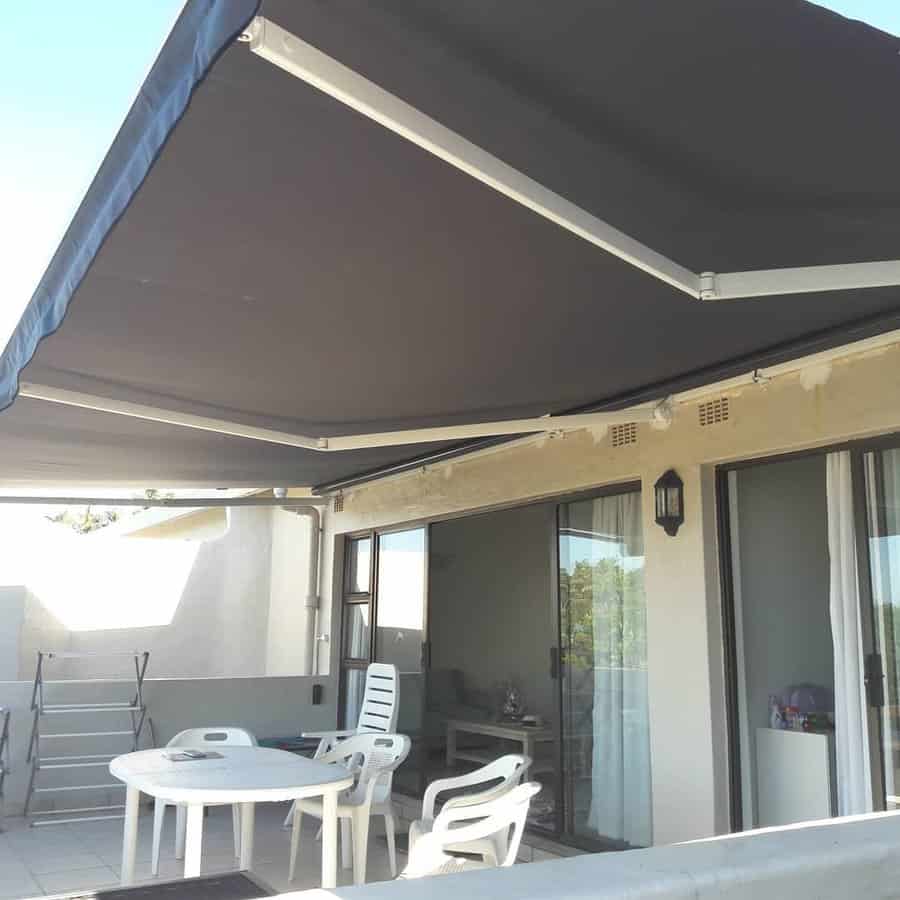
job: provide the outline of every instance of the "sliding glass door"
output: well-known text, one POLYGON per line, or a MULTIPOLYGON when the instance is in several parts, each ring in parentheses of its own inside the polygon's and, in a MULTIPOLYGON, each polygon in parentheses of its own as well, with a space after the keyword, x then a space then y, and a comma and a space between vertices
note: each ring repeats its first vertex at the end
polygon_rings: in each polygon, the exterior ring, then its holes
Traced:
POLYGON ((370 661, 395 663, 400 673, 399 731, 413 737, 413 751, 394 779, 396 790, 420 797, 427 781, 466 771, 506 753, 524 751, 534 758, 530 775, 544 786, 530 807, 529 828, 565 838, 591 850, 647 846, 652 843, 646 616, 640 487, 629 485, 597 495, 564 502, 542 502, 418 527, 348 536, 345 543, 342 662, 343 726, 355 725, 366 667, 370 661))
POLYGON ((721 472, 719 483, 726 583, 725 626, 731 638, 729 673, 733 827, 766 827, 900 807, 900 449, 885 440, 730 466, 721 472))
POLYGON ((621 847, 651 845, 652 837, 647 660, 646 604, 643 579, 644 560, 639 490, 623 492, 559 505, 559 585, 561 652, 562 734, 566 832, 586 840, 621 847))

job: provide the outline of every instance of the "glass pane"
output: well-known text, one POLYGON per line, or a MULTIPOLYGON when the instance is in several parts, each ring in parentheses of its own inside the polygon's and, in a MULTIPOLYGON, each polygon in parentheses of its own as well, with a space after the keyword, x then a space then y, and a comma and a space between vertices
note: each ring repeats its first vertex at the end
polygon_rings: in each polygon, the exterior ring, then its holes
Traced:
POLYGON ((561 505, 560 510, 559 551, 562 648, 564 768, 568 830, 576 835, 605 839, 618 846, 648 846, 652 841, 646 623, 646 605, 643 580, 644 560, 639 491, 561 505))
POLYGON ((377 589, 376 661, 395 664, 401 673, 418 673, 422 671, 422 648, 424 634, 426 552, 425 528, 379 535, 377 589))
POLYGON ((349 541, 348 546, 348 568, 347 583, 345 593, 370 593, 371 538, 366 537, 349 541))
POLYGON ((347 659, 359 659, 368 660, 370 652, 370 607, 368 603, 345 604, 344 611, 343 634, 343 657, 347 659))
POLYGON ((426 556, 426 532, 424 528, 378 535, 377 575, 376 650, 375 658, 378 662, 395 664, 399 671, 399 705, 397 730, 412 737, 413 746, 409 756, 395 774, 395 787, 416 795, 424 790, 422 758, 422 720, 424 709, 423 645, 424 641, 426 556))
POLYGON ((776 826, 829 817, 838 813, 830 787, 837 784, 833 747, 834 684, 834 647, 829 608, 830 580, 828 544, 828 511, 825 455, 814 455, 745 467, 728 474, 729 521, 735 640, 735 658, 741 786, 741 821, 744 829, 776 826))
POLYGON ((869 553, 876 639, 883 666, 885 694, 884 705, 881 710, 885 791, 885 809, 900 809, 900 662, 897 657, 900 646, 900 448, 867 454, 865 460, 869 553))
POLYGON ((345 669, 343 675, 342 728, 355 728, 358 721, 364 693, 366 674, 366 669, 345 669))

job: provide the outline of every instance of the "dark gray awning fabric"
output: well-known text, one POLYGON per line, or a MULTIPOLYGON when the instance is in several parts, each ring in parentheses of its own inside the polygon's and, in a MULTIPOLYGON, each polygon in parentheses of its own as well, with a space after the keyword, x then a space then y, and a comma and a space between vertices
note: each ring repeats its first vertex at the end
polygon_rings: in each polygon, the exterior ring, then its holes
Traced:
MULTIPOLYGON (((312 435, 376 431, 622 405, 900 327, 900 288, 704 304, 681 294, 508 200, 234 44, 218 59, 76 292, 62 328, 40 346, 23 379, 312 435)), ((900 255, 900 120, 889 111, 900 80, 900 41, 807 3, 776 0, 727 5, 718 0, 546 3, 541 0, 432 0, 428 3, 266 0, 261 12, 574 202, 690 268, 722 271, 896 258, 900 255)), ((107 480, 222 486, 267 483, 321 484, 408 460, 435 446, 324 455, 143 423, 20 400, 0 416, 0 476, 22 482, 52 473, 55 483, 107 480), (91 463, 77 445, 86 432, 96 452, 91 463)), ((228 20, 235 29, 253 4, 228 20)))

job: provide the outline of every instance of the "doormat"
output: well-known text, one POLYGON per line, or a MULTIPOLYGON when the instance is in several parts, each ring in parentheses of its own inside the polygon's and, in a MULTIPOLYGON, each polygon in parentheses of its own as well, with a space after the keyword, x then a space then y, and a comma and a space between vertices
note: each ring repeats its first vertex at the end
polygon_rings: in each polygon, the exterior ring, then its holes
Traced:
POLYGON ((259 898, 274 896, 277 892, 256 876, 243 872, 228 873, 125 887, 92 890, 56 895, 56 900, 255 900, 259 898))

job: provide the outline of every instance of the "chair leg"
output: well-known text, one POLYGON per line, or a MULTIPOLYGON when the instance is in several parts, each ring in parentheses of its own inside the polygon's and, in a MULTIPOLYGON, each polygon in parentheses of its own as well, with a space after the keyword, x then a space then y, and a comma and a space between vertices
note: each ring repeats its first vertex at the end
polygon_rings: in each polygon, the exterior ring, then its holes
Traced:
POLYGON ((341 844, 341 862, 342 868, 347 869, 351 868, 352 862, 351 829, 351 820, 348 818, 340 818, 341 844))
POLYGON ((295 877, 297 853, 298 853, 300 829, 301 829, 302 813, 295 803, 292 808, 292 825, 290 851, 289 881, 293 881, 295 877))
POLYGON ((176 826, 175 859, 184 859, 185 854, 187 807, 180 805, 176 805, 176 826))
POLYGON ((393 811, 384 814, 386 839, 388 847, 389 862, 391 874, 393 878, 397 877, 396 851, 395 828, 395 823, 393 811))
POLYGON ((164 800, 156 798, 154 805, 153 836, 152 849, 151 874, 158 877, 159 871, 160 849, 162 832, 166 805, 164 800))
POLYGON ((367 851, 368 835, 370 820, 370 809, 363 808, 362 810, 355 810, 353 815, 352 824, 353 850, 353 871, 354 885, 365 885, 366 873, 367 851))
POLYGON ((233 835, 234 854, 237 859, 241 854, 241 829, 240 808, 238 804, 232 804, 233 835))

